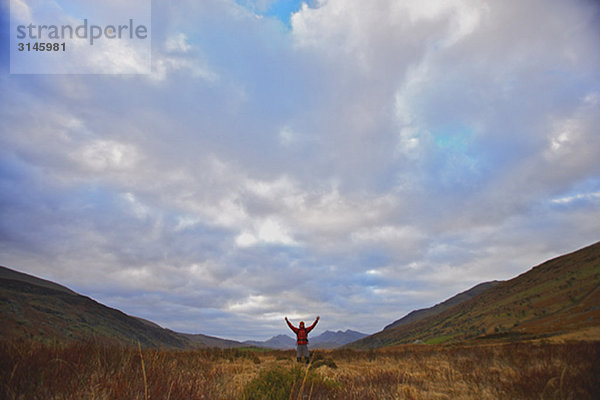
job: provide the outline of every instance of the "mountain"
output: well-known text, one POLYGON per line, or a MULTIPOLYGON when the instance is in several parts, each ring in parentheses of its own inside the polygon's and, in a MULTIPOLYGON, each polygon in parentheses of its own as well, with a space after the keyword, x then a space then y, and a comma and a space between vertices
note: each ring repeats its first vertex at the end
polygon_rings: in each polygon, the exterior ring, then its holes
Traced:
POLYGON ((363 338, 367 336, 367 334, 362 333, 355 331, 349 330, 343 331, 339 330, 336 332, 331 331, 327 331, 315 337, 310 340, 310 344, 312 348, 330 349, 339 347, 358 340, 363 338))
POLYGON ((275 349, 290 349, 296 347, 296 340, 291 337, 287 335, 282 334, 273 337, 265 341, 246 341, 242 343, 246 344, 246 345, 266 348, 275 349))
POLYGON ((439 313, 394 326, 350 344, 351 348, 375 348, 416 341, 433 344, 437 343, 478 342, 528 340, 561 336, 575 338, 592 335, 597 341, 600 324, 600 242, 545 262, 510 280, 497 283, 471 298, 448 308, 439 313))
POLYGON ((479 284, 468 290, 460 293, 445 301, 429 308, 416 310, 411 312, 402 318, 393 322, 385 327, 384 330, 396 327, 402 325, 418 321, 425 318, 441 314, 442 312, 474 297, 480 294, 486 290, 497 285, 501 281, 492 281, 479 284))
MULTIPOLYGON (((314 337, 309 336, 309 347, 312 349, 329 349, 339 347, 355 341, 367 336, 366 334, 350 330, 342 331, 340 330, 336 332, 328 331, 314 337)), ((244 344, 252 346, 275 349, 292 349, 296 347, 296 340, 288 335, 277 335, 265 341, 245 341, 244 344)))
POLYGON ((242 343, 199 335, 184 335, 161 327, 155 323, 128 315, 118 310, 108 307, 58 284, 0 266, 0 314, 2 322, 0 326, 0 339, 30 339, 43 342, 86 340, 100 340, 129 345, 135 345, 139 342, 142 346, 173 348, 181 349, 203 347, 240 347, 242 343))

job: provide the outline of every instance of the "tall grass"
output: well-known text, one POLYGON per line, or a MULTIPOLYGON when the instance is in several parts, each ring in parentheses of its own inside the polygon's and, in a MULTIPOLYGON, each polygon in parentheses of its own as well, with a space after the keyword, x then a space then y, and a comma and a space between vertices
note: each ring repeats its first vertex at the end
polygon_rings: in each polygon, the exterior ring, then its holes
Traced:
POLYGON ((5 399, 281 399, 349 399, 438 399, 450 398, 473 399, 600 399, 600 342, 584 342, 561 344, 541 344, 521 343, 501 345, 471 346, 410 345, 375 351, 334 350, 313 352, 313 362, 309 368, 297 364, 292 351, 260 352, 236 349, 210 349, 191 351, 179 351, 125 347, 106 343, 82 343, 43 345, 30 342, 0 342, 0 398, 5 399))

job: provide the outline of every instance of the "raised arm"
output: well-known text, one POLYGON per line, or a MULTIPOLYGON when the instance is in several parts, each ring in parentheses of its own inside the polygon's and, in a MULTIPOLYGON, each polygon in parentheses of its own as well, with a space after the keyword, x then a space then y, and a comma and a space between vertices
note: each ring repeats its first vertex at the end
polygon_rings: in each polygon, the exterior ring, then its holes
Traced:
POLYGON ((285 319, 285 320, 287 324, 290 328, 290 329, 296 333, 298 332, 298 328, 294 327, 289 321, 286 316, 285 319))
POLYGON ((306 327, 307 332, 310 332, 317 324, 320 318, 321 317, 317 316, 315 321, 314 321, 312 325, 307 328, 306 327))

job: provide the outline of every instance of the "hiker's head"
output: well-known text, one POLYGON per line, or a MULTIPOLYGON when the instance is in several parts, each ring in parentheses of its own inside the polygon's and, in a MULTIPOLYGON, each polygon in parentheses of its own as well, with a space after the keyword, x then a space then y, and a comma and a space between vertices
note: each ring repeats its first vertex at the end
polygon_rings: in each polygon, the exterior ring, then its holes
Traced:
POLYGON ((300 321, 299 326, 301 327, 299 328, 304 328, 305 324, 304 325, 304 321, 300 321))

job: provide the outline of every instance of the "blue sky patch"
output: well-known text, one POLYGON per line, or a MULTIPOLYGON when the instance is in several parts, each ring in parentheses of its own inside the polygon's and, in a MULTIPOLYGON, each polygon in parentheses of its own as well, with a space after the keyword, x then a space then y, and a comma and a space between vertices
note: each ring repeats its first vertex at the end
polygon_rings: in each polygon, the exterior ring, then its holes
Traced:
POLYGON ((237 3, 249 9, 258 15, 262 15, 268 17, 276 18, 289 28, 291 28, 291 16, 302 8, 302 3, 307 3, 310 8, 316 6, 316 1, 288 0, 268 0, 264 1, 256 0, 236 0, 237 3))

